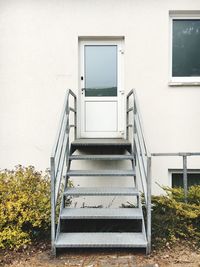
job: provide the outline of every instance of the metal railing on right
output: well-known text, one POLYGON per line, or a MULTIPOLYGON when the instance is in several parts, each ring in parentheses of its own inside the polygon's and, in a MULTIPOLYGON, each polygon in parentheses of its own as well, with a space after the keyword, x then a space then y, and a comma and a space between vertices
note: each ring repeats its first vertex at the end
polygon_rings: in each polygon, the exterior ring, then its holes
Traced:
POLYGON ((142 190, 144 194, 144 197, 147 214, 146 219, 146 233, 148 245, 147 252, 150 253, 151 249, 151 181, 152 157, 182 157, 183 163, 183 184, 184 190, 185 202, 187 202, 188 186, 188 172, 187 161, 188 157, 195 156, 200 156, 200 152, 190 152, 168 153, 151 153, 148 151, 146 139, 145 138, 143 125, 136 93, 135 89, 132 89, 127 95, 127 105, 126 115, 127 113, 126 122, 126 134, 127 134, 126 138, 132 142, 132 148, 134 155, 137 173, 139 174, 141 183, 142 190))
MULTIPOLYGON (((132 143, 136 166, 137 171, 139 175, 143 193, 144 193, 144 198, 146 209, 147 214, 146 219, 146 233, 148 246, 147 247, 147 253, 150 253, 151 249, 151 155, 148 150, 141 118, 136 92, 133 88, 127 95, 127 107, 126 114, 127 112, 126 124, 127 140, 130 140, 132 143), (131 114, 132 112, 132 116, 130 116, 131 114)), ((137 177, 136 180, 137 183, 137 177)))
POLYGON ((175 157, 182 157, 183 163, 183 180, 184 196, 185 202, 187 202, 188 188, 188 171, 187 162, 187 158, 191 156, 200 156, 200 152, 181 152, 177 153, 152 153, 151 155, 154 157, 175 157))

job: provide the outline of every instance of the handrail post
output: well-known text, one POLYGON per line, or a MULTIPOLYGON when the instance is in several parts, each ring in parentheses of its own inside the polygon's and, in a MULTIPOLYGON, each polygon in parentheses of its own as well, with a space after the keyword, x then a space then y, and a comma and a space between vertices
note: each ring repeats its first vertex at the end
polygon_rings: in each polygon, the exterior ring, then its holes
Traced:
POLYGON ((184 193, 184 199, 187 204, 187 194, 188 188, 187 173, 187 156, 185 155, 183 155, 183 177, 184 193))
POLYGON ((56 220, 55 201, 55 158, 53 157, 50 158, 51 172, 51 239, 52 249, 52 253, 55 254, 55 238, 56 224, 55 220, 56 220))
POLYGON ((75 111, 74 116, 74 123, 75 127, 74 128, 74 138, 76 141, 77 137, 77 100, 75 96, 74 98, 74 107, 75 111))
POLYGON ((137 132, 137 130, 135 122, 135 118, 137 111, 135 99, 135 95, 133 92, 133 148, 135 160, 135 165, 137 164, 136 155, 136 151, 135 153, 136 149, 136 146, 135 139, 137 132))
POLYGON ((127 127, 129 123, 129 114, 128 110, 129 106, 129 98, 127 95, 126 104, 126 139, 129 140, 129 128, 127 127))
POLYGON ((135 100, 135 96, 133 93, 133 138, 134 136, 137 132, 136 126, 135 123, 135 117, 137 113, 137 109, 135 100))
POLYGON ((147 253, 148 255, 151 251, 151 157, 148 157, 147 160, 147 243, 148 241, 147 248, 147 253))

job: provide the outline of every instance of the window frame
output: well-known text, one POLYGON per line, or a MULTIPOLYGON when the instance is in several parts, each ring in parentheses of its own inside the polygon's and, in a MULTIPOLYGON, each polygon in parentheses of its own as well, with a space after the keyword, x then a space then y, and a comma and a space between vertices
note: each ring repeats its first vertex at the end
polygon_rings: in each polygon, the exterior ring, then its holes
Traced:
POLYGON ((170 64, 169 81, 169 85, 200 85, 200 76, 184 77, 173 77, 172 73, 173 63, 173 20, 181 20, 185 19, 186 20, 190 20, 194 19, 200 20, 200 13, 195 14, 185 13, 184 14, 178 13, 170 13, 170 53, 170 64))
MULTIPOLYGON (((169 180, 169 184, 172 189, 172 175, 175 174, 183 174, 183 169, 168 169, 169 180)), ((200 169, 187 169, 187 173, 190 174, 200 174, 200 169)))

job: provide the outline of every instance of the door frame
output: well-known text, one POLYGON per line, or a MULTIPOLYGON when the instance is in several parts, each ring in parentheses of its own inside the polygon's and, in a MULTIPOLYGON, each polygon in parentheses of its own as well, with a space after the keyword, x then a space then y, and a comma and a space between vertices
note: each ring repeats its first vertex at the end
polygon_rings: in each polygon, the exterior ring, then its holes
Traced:
MULTIPOLYGON (((99 38, 101 37, 93 38, 95 37, 89 38, 79 38, 79 62, 78 66, 79 66, 78 76, 79 74, 78 81, 79 88, 78 93, 79 96, 78 101, 78 119, 77 132, 79 138, 125 138, 125 100, 124 77, 124 37, 111 38, 105 37, 107 38, 99 38), (85 81, 80 79, 82 75, 84 77, 84 45, 117 45, 117 50, 118 54, 117 61, 117 79, 118 85, 117 83, 118 92, 116 96, 118 105, 118 130, 115 136, 109 135, 106 137, 100 134, 94 137, 87 135, 87 136, 83 133, 84 121, 85 117, 84 111, 83 98, 85 98, 85 95, 82 95, 81 87, 82 89, 85 81)), ((108 101, 112 98, 108 97, 103 97, 103 101, 108 101)), ((95 100, 95 97, 88 97, 89 101, 95 100)), ((96 100, 99 100, 99 97, 96 97, 96 100)))

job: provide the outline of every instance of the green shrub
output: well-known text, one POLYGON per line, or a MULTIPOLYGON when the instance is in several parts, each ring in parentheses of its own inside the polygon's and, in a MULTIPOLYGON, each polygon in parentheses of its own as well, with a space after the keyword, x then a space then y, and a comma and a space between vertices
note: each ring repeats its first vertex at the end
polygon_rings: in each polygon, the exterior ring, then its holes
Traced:
POLYGON ((191 186, 188 191, 188 200, 186 204, 184 201, 184 194, 183 189, 179 188, 173 188, 164 187, 166 195, 152 197, 152 236, 154 245, 158 245, 163 244, 167 242, 171 242, 176 241, 179 239, 184 239, 189 240, 196 243, 196 244, 200 245, 200 186, 191 186))
POLYGON ((18 166, 14 170, 10 171, 6 170, 0 172, 0 248, 18 248, 26 244, 30 244, 32 240, 44 237, 44 234, 47 233, 50 227, 50 181, 48 173, 44 175, 40 172, 37 172, 33 166, 26 167, 18 166))

